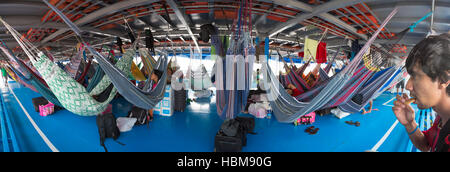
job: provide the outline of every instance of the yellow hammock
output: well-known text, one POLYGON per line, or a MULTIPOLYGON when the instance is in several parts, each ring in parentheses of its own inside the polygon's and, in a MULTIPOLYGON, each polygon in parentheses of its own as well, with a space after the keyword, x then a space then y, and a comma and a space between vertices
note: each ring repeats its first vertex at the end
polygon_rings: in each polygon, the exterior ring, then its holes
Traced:
POLYGON ((12 79, 17 82, 19 81, 15 78, 16 76, 16 74, 8 68, 6 66, 5 69, 6 71, 12 79))
POLYGON ((133 76, 135 80, 140 81, 145 81, 146 79, 146 78, 142 72, 140 70, 137 65, 133 62, 131 66, 131 73, 133 76))
MULTIPOLYGON (((146 78, 142 72, 141 72, 139 68, 134 62, 133 60, 131 67, 131 74, 134 79, 138 81, 145 81, 146 79, 146 78)), ((121 47, 122 49, 122 52, 126 52, 125 51, 123 48, 123 47, 121 47)))

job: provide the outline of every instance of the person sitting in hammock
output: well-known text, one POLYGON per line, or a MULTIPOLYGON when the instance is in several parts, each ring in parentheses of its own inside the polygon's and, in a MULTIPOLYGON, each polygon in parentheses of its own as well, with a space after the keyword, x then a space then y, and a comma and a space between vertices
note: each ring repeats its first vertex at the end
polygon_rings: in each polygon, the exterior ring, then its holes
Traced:
POLYGON ((296 88, 293 84, 289 84, 286 89, 286 92, 291 95, 291 96, 296 97, 301 94, 302 94, 302 92, 296 88))
MULTIPOLYGON (((153 81, 152 90, 156 87, 163 73, 162 71, 155 69, 152 73, 150 79, 153 81)), ((152 121, 153 119, 153 109, 149 109, 151 110, 148 110, 149 116, 149 121, 152 121)))

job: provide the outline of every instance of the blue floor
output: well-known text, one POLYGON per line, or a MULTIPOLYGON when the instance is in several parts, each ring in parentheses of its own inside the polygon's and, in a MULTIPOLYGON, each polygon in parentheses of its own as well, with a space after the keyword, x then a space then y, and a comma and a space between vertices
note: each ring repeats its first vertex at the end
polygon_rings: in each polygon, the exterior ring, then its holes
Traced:
MULTIPOLYGON (((374 107, 381 110, 365 115, 359 114, 353 114, 342 119, 338 119, 332 115, 317 116, 314 126, 320 129, 316 135, 310 135, 304 131, 309 125, 296 126, 292 124, 280 123, 273 119, 256 119, 255 135, 248 135, 247 146, 243 148, 243 152, 312 152, 359 152, 370 150, 383 136, 396 120, 390 106, 382 105, 392 98, 393 94, 384 93, 374 101, 374 107), (358 127, 346 124, 348 120, 358 121, 362 124, 358 127)), ((109 138, 105 143, 109 151, 124 152, 208 152, 214 151, 214 137, 222 122, 216 113, 216 105, 212 104, 193 104, 189 105, 185 112, 176 112, 170 117, 156 115, 154 120, 148 126, 136 126, 129 132, 121 133, 118 141, 126 145, 122 146, 109 138)), ((14 82, 10 82, 10 87, 31 117, 53 145, 61 152, 103 152, 104 150, 99 144, 99 137, 96 124, 95 117, 82 117, 63 110, 46 117, 42 117, 34 110, 31 99, 40 95, 14 82)), ((2 90, 14 126, 21 151, 32 152, 45 152, 52 151, 39 134, 37 133, 13 95, 7 88, 2 90)), ((402 125, 398 124, 378 150, 382 152, 399 152, 407 150, 408 137, 402 125)), ((125 116, 131 105, 122 98, 113 101, 113 113, 118 117, 125 116)))

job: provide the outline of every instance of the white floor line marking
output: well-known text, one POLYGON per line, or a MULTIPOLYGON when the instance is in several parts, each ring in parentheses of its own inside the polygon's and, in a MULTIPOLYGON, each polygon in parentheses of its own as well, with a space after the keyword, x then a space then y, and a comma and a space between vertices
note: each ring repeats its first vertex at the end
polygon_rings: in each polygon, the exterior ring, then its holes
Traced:
POLYGON ((43 140, 53 152, 59 152, 59 151, 51 142, 42 131, 37 125, 33 119, 31 117, 27 111, 23 106, 22 104, 17 97, 13 91, 9 86, 8 88, 13 95, 24 112, 28 118, 30 122, 41 137, 43 140))
POLYGON ((397 97, 394 97, 388 101, 382 104, 385 106, 388 106, 393 107, 393 105, 386 105, 396 98, 397 97))
POLYGON ((376 144, 370 151, 376 152, 377 150, 384 142, 391 133, 396 126, 399 122, 397 119, 385 134, 376 144))

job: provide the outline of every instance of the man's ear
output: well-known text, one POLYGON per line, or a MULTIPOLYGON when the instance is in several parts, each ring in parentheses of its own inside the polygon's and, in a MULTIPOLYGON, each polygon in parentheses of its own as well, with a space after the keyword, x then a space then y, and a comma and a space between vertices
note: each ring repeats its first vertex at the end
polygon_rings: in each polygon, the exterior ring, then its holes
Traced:
MULTIPOLYGON (((450 84, 450 80, 447 80, 447 82, 440 84, 445 88, 447 88, 450 84)), ((448 71, 446 72, 449 77, 450 75, 450 71, 448 71)), ((447 76, 447 78, 448 78, 448 77, 447 76)))

